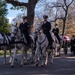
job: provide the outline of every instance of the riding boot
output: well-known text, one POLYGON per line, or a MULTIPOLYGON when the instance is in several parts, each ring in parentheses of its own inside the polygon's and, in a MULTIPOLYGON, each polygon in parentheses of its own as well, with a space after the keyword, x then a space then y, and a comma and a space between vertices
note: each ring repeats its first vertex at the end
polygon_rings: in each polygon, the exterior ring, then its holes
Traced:
POLYGON ((31 48, 31 41, 27 41, 27 46, 31 48))
POLYGON ((53 47, 52 44, 54 41, 50 33, 51 32, 44 32, 44 33, 46 36, 49 42, 50 49, 54 48, 53 47))
POLYGON ((53 49, 53 46, 51 41, 50 40, 49 45, 50 49, 53 49))
POLYGON ((33 50, 37 49, 36 48, 36 45, 37 37, 36 35, 34 43, 34 47, 33 50))

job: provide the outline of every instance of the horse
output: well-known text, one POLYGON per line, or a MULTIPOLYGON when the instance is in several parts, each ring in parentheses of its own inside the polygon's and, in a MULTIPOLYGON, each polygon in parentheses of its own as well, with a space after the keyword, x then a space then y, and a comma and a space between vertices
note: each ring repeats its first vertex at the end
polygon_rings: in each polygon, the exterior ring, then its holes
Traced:
POLYGON ((61 40, 59 44, 59 42, 56 36, 55 37, 56 47, 55 48, 55 52, 54 56, 60 56, 60 53, 62 42, 61 40))
POLYGON ((0 50, 3 50, 4 52, 4 66, 6 63, 6 50, 9 50, 10 59, 9 62, 13 61, 12 60, 11 49, 12 51, 13 45, 10 45, 12 39, 11 38, 11 33, 1 33, 0 36, 0 50))
MULTIPOLYGON (((49 56, 48 57, 49 53, 50 53, 51 59, 51 63, 53 63, 54 53, 54 48, 50 50, 50 52, 49 51, 48 49, 50 49, 49 46, 49 42, 45 34, 44 34, 40 24, 38 24, 36 28, 36 34, 37 36, 36 45, 35 58, 35 62, 36 64, 34 65, 38 66, 40 62, 41 64, 41 66, 47 65, 48 63, 48 58, 49 56)), ((51 32, 50 32, 52 37, 53 37, 54 42, 53 43, 55 42, 55 38, 53 33, 51 32)))
POLYGON ((21 49, 22 53, 22 57, 21 64, 19 65, 24 66, 22 65, 26 64, 27 60, 27 50, 28 48, 31 52, 31 47, 30 49, 27 45, 27 42, 25 36, 24 35, 19 28, 19 26, 18 28, 16 24, 14 25, 12 25, 11 32, 11 37, 13 38, 15 46, 14 51, 13 59, 11 65, 12 68, 14 66, 14 62, 16 55, 18 49, 21 49), (24 62, 24 60, 25 60, 25 61, 24 62))

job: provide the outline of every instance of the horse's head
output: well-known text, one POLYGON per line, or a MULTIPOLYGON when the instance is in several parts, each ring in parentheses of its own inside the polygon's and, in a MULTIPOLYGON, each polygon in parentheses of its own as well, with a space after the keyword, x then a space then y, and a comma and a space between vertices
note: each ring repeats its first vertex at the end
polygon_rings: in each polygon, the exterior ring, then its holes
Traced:
POLYGON ((18 29, 17 25, 12 25, 11 30, 11 37, 15 37, 17 35, 18 29))
POLYGON ((20 40, 25 37, 24 36, 23 34, 22 34, 20 29, 18 29, 20 28, 16 26, 18 25, 12 25, 11 30, 11 37, 13 41, 16 40, 20 40))
POLYGON ((40 34, 44 32, 43 31, 42 28, 40 24, 37 25, 35 30, 36 34, 40 34))

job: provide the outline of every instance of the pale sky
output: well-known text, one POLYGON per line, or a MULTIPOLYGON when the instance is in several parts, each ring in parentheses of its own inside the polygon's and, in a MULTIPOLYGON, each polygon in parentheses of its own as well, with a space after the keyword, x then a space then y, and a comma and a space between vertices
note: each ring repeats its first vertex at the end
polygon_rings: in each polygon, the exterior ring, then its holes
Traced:
MULTIPOLYGON (((16 17, 19 13, 23 13, 23 11, 19 10, 13 10, 9 9, 13 6, 10 4, 8 4, 7 7, 8 11, 7 18, 9 19, 9 23, 11 23, 12 19, 16 17)), ((26 2, 27 4, 28 0, 20 0, 18 1, 26 2)))
POLYGON ((12 19, 16 17, 19 13, 23 13, 22 12, 21 10, 12 10, 9 8, 13 5, 9 4, 8 5, 7 7, 8 11, 7 18, 9 19, 9 23, 11 23, 12 19))
MULTIPOLYGON (((12 19, 16 17, 18 14, 23 13, 24 13, 24 11, 18 10, 12 10, 9 8, 13 6, 10 4, 7 5, 8 13, 7 18, 9 19, 9 23, 11 23, 12 19)), ((24 2, 28 2, 28 0, 18 0, 24 2)), ((52 0, 50 1, 54 1, 56 0, 52 0)), ((38 11, 37 9, 36 13, 38 11)))

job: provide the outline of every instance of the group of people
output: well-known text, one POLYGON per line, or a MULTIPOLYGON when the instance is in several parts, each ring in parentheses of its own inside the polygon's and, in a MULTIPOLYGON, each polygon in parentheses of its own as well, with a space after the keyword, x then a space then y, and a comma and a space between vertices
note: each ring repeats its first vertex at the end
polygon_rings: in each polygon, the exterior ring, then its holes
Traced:
MULTIPOLYGON (((42 24, 42 27, 43 31, 47 38, 49 42, 50 47, 52 48, 52 42, 54 41, 52 37, 51 36, 50 32, 51 28, 51 24, 52 23, 48 22, 48 17, 49 16, 45 15, 43 16, 44 20, 41 24, 42 24)), ((27 21, 27 16, 24 16, 23 18, 23 22, 21 23, 19 27, 22 33, 24 34, 27 41, 27 45, 30 46, 31 46, 31 42, 29 34, 30 25, 29 24, 27 21)), ((55 27, 52 31, 57 38, 60 44, 59 30, 58 26, 59 25, 55 24, 55 27)), ((36 40, 35 39, 35 41, 36 41, 36 40)))

